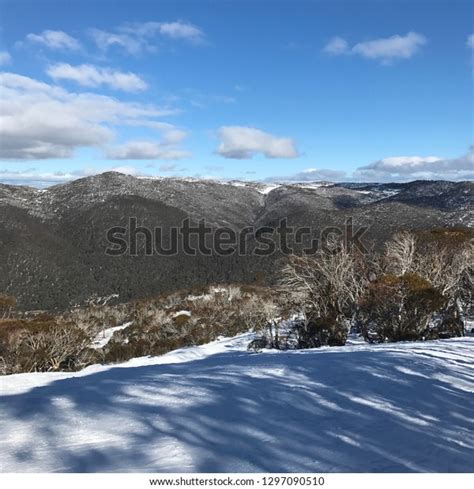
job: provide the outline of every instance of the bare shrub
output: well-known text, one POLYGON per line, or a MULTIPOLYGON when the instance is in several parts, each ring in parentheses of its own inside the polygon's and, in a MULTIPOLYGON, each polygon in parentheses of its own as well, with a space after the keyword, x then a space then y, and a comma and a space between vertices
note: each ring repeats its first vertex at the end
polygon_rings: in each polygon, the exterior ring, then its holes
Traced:
POLYGON ((446 229, 439 229, 420 233, 416 237, 414 233, 404 232, 396 234, 392 240, 387 243, 385 258, 388 264, 389 272, 396 275, 402 275, 406 273, 416 273, 427 280, 445 296, 449 298, 451 302, 462 297, 464 292, 472 292, 472 266, 474 255, 471 234, 468 230, 446 229))
POLYGON ((472 299, 473 281, 474 248, 472 240, 468 239, 468 235, 460 232, 456 232, 458 239, 455 241, 440 238, 439 233, 435 233, 436 238, 425 243, 420 248, 417 258, 417 264, 416 271, 428 280, 445 296, 449 299, 449 303, 452 304, 457 300, 464 304, 472 299))
POLYGON ((293 256, 282 270, 281 283, 286 290, 294 308, 303 312, 304 320, 299 329, 300 339, 300 347, 315 347, 323 345, 338 345, 345 344, 348 331, 348 321, 355 313, 358 300, 362 294, 367 283, 365 265, 361 256, 343 246, 337 246, 329 250, 321 251, 315 256, 293 256))
POLYGON ((248 330, 253 329, 270 333, 275 345, 278 343, 278 332, 273 322, 278 313, 278 303, 271 298, 271 293, 266 289, 259 287, 252 287, 244 290, 244 287, 235 285, 231 286, 208 287, 199 290, 200 295, 205 296, 207 300, 198 300, 193 289, 191 295, 183 292, 156 298, 150 301, 139 301, 134 303, 132 312, 133 324, 124 330, 117 331, 103 351, 105 362, 121 361, 137 356, 162 354, 180 347, 207 343, 221 336, 231 337, 248 330))
POLYGON ((54 325, 46 330, 39 332, 31 332, 26 334, 18 348, 20 363, 22 371, 41 371, 76 370, 90 364, 95 354, 90 348, 91 339, 82 329, 60 325, 54 325))
POLYGON ((130 305, 128 304, 104 305, 90 304, 83 307, 76 307, 61 316, 62 320, 66 322, 71 323, 80 328, 92 334, 96 334, 105 328, 117 326, 129 321, 131 316, 130 305))
POLYGON ((96 353, 90 348, 91 336, 84 330, 74 325, 60 322, 57 318, 45 316, 39 316, 31 320, 8 321, 0 323, 0 349, 2 353, 4 373, 33 372, 44 372, 62 370, 78 370, 96 360, 96 353))
POLYGON ((271 348, 280 348, 280 342, 277 315, 278 317, 280 311, 276 302, 270 299, 256 296, 251 296, 240 305, 239 313, 246 330, 253 329, 257 332, 262 334, 265 339, 265 346, 271 348))

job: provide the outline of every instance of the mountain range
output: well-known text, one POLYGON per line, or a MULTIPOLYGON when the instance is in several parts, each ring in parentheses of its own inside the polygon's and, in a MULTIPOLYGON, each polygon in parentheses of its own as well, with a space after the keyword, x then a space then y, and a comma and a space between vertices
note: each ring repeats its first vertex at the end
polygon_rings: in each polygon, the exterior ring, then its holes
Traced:
POLYGON ((223 256, 216 254, 191 256, 182 252, 172 256, 147 256, 139 251, 135 257, 127 253, 117 257, 108 255, 107 229, 118 226, 128 227, 130 217, 135 217, 140 226, 162 229, 165 237, 186 219, 196 223, 203 220, 214 229, 222 227, 238 231, 244 228, 276 227, 285 218, 289 226, 311 228, 313 236, 329 226, 342 228, 350 217, 355 230, 365 226, 364 245, 368 248, 380 248, 391 235, 402 229, 428 229, 442 227, 471 227, 474 223, 474 182, 418 181, 407 183, 380 184, 311 182, 302 184, 243 182, 164 178, 138 178, 114 172, 108 172, 39 190, 27 186, 0 185, 0 292, 17 297, 20 309, 63 309, 82 302, 93 295, 118 294, 121 301, 147 297, 177 289, 222 282, 255 283, 274 283, 285 256, 280 251, 264 257, 253 254, 223 256))

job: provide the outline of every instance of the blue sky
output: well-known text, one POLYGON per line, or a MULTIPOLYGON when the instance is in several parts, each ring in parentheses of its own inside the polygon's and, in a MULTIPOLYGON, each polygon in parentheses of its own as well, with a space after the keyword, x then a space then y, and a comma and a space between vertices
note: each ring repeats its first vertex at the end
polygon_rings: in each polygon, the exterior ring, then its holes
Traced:
POLYGON ((0 0, 0 104, 0 181, 42 185, 113 169, 137 175, 186 176, 255 180, 330 180, 395 181, 421 178, 472 179, 474 31, 472 2, 466 0, 270 1, 51 1, 0 0))

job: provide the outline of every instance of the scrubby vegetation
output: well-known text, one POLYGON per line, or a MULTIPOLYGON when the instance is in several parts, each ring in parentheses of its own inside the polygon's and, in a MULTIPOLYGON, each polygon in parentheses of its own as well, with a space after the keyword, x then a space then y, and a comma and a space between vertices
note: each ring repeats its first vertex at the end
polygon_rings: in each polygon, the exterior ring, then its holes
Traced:
POLYGON ((341 243, 336 243, 312 257, 293 257, 282 272, 281 284, 290 297, 294 311, 302 314, 302 320, 295 322, 292 331, 297 337, 297 344, 299 348, 340 345, 344 345, 350 328, 356 326, 368 342, 378 342, 445 338, 464 335, 462 316, 472 307, 473 279, 473 254, 472 235, 469 231, 456 229, 443 229, 415 234, 407 232, 398 233, 386 245, 384 252, 380 254, 361 254, 355 250, 349 250, 341 243))
POLYGON ((80 327, 74 323, 64 321, 62 318, 41 314, 32 318, 24 319, 9 319, 0 321, 0 372, 4 374, 24 372, 42 372, 62 370, 77 370, 97 360, 96 352, 90 348, 90 341, 91 337, 90 330, 80 327))
MULTIPOLYGON (((425 279, 416 274, 406 273, 400 276, 390 275, 384 275, 369 285, 360 303, 360 314, 363 319, 361 331, 365 339, 370 342, 399 341, 409 341, 437 337, 437 328, 432 327, 434 315, 444 307, 446 303, 445 297, 425 279)), ((458 336, 459 331, 453 332, 452 336, 458 336)))
POLYGON ((472 235, 467 231, 454 229, 417 233, 400 232, 387 243, 384 252, 364 254, 336 242, 312 256, 292 256, 281 270, 279 286, 272 288, 246 285, 206 286, 123 304, 113 304, 117 296, 93 297, 85 305, 61 314, 15 312, 15 298, 0 294, 0 374, 39 371, 77 370, 96 362, 114 363, 145 355, 159 355, 180 347, 207 343, 221 336, 232 336, 253 329, 260 335, 249 345, 249 349, 257 351, 263 348, 285 349, 345 345, 350 329, 357 330, 367 342, 411 341, 462 336, 464 332, 463 317, 472 305, 473 280, 472 271, 472 235), (114 330, 103 344, 96 340, 106 329, 128 324, 114 330))
POLYGON ((295 312, 302 312, 305 320, 297 325, 298 343, 300 348, 316 347, 327 345, 335 346, 345 344, 348 331, 348 322, 354 315, 354 306, 362 295, 367 281, 365 264, 361 255, 346 248, 335 241, 329 248, 322 250, 314 256, 292 257, 288 265, 283 268, 281 281, 284 289, 287 290, 289 300, 295 312))
POLYGON ((93 338, 105 327, 114 326, 123 323, 129 315, 129 306, 125 304, 112 306, 108 305, 109 298, 100 298, 94 297, 89 300, 86 306, 74 308, 70 311, 60 314, 53 314, 42 312, 15 312, 14 308, 16 303, 15 299, 7 296, 0 296, 0 374, 9 374, 25 372, 41 372, 71 370, 78 370, 103 359, 103 355, 92 347, 93 338))
POLYGON ((258 325, 266 325, 271 316, 264 314, 271 299, 272 292, 266 288, 246 286, 209 287, 171 294, 154 300, 138 301, 132 304, 132 326, 116 332, 103 351, 105 362, 123 361, 137 356, 162 354, 179 347, 203 344, 214 340, 220 336, 234 336, 258 325))
POLYGON ((257 326, 264 327, 267 321, 274 317, 275 309, 268 306, 277 292, 265 288, 250 286, 213 286, 177 292, 151 299, 131 302, 126 304, 109 305, 109 301, 102 298, 92 298, 86 307, 78 308, 60 315, 17 313, 15 317, 0 320, 0 374, 38 371, 77 370, 96 362, 112 363, 147 355, 159 355, 180 347, 207 343, 221 336, 233 336, 257 326), (132 323, 128 327, 115 332, 110 340, 101 348, 93 347, 94 338, 100 337, 102 330, 128 322, 132 323))

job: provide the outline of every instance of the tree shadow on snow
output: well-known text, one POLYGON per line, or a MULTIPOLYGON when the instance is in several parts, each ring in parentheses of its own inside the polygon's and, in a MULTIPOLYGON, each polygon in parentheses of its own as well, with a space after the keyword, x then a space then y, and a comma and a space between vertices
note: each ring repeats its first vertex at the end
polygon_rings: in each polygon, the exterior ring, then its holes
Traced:
POLYGON ((80 377, 57 380, 24 393, 2 396, 0 400, 0 434, 3 446, 0 450, 1 471, 60 471, 83 472, 132 471, 159 472, 287 472, 404 472, 408 471, 469 472, 473 470, 473 381, 461 347, 473 347, 461 340, 444 344, 440 342, 415 354, 403 345, 368 349, 285 352, 263 354, 223 353, 187 363, 114 368, 80 377))

